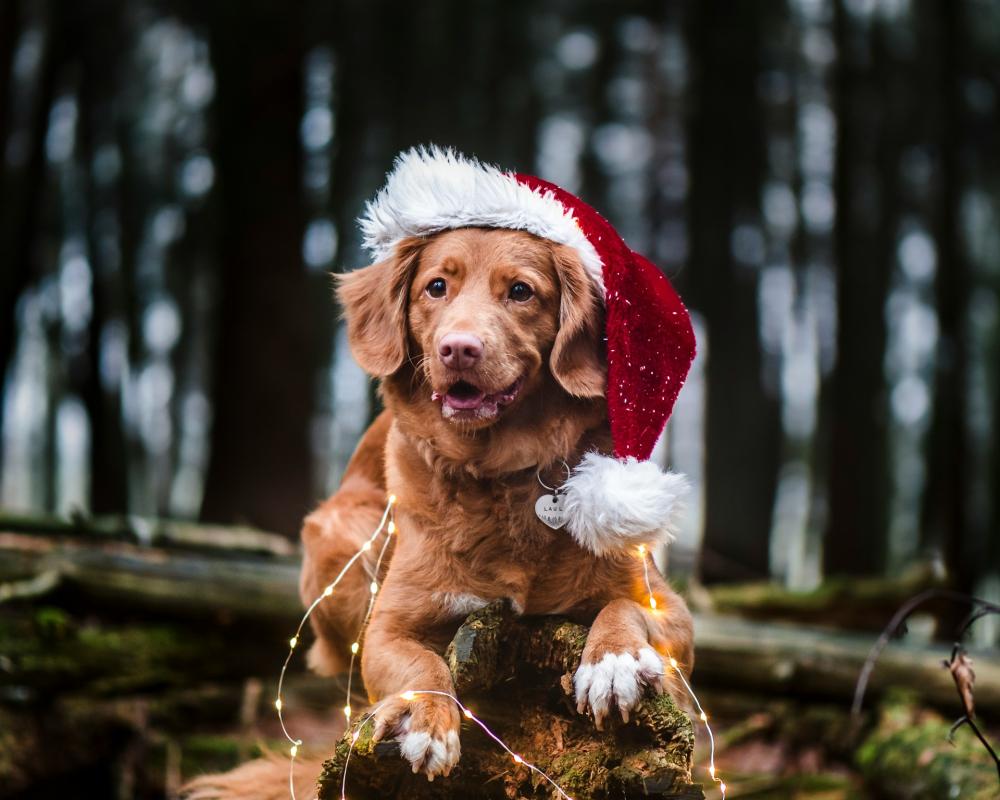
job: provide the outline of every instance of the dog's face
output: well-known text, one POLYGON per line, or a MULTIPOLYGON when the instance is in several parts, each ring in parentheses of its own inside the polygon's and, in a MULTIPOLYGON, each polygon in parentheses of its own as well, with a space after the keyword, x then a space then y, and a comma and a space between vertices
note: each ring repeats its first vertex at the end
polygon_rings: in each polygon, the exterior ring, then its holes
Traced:
POLYGON ((602 308, 586 272, 573 250, 522 232, 494 229, 465 228, 401 242, 393 258, 342 277, 338 293, 345 312, 352 351, 364 369, 383 378, 411 368, 428 400, 439 405, 441 417, 463 428, 489 427, 541 387, 549 375, 564 392, 577 397, 601 397, 604 391, 604 371, 600 337, 602 308))

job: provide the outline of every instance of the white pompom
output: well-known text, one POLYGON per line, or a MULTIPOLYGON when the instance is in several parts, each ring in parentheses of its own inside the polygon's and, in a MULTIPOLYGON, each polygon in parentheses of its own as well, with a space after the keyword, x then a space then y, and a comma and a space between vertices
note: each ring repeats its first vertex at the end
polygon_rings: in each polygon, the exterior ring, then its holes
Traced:
POLYGON ((586 454, 565 484, 565 506, 568 516, 567 528, 581 546, 601 556, 628 549, 638 545, 672 541, 672 533, 683 510, 683 499, 689 488, 688 479, 682 474, 665 472, 650 461, 640 461, 633 457, 619 459, 591 452, 586 454))

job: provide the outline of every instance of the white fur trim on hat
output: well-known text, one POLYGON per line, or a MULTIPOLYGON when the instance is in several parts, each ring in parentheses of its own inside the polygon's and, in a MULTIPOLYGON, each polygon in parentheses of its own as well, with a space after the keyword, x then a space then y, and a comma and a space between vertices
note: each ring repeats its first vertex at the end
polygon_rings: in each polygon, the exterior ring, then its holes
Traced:
POLYGON ((643 544, 671 541, 689 486, 686 476, 663 471, 650 461, 640 461, 633 457, 620 459, 591 452, 586 454, 564 485, 566 510, 568 517, 567 528, 579 545, 601 556, 643 544))
POLYGON ((447 149, 431 146, 413 148, 399 155, 383 189, 368 203, 359 223, 364 236, 364 245, 377 261, 388 258, 397 243, 409 236, 420 236, 461 227, 489 227, 522 230, 575 249, 588 273, 604 298, 603 263, 597 251, 578 225, 574 215, 550 192, 537 191, 517 181, 514 174, 447 149))

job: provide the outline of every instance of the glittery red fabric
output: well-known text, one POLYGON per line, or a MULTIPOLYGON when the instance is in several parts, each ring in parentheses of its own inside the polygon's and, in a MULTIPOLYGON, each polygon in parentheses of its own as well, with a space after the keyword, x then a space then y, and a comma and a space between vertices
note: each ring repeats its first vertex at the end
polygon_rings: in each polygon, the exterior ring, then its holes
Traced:
POLYGON ((608 221, 590 206, 557 186, 534 176, 515 173, 515 180, 534 189, 552 193, 563 205, 572 211, 580 227, 602 259, 606 298, 606 325, 608 372, 607 404, 615 454, 619 458, 633 456, 641 460, 648 458, 671 412, 695 354, 696 343, 688 312, 668 280, 658 268, 642 256, 630 250, 608 221))

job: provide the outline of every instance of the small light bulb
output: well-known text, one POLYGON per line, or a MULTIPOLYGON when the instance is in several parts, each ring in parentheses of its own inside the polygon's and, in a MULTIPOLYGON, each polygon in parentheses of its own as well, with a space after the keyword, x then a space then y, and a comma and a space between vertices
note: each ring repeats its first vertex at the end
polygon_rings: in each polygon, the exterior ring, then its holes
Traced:
POLYGON ((638 553, 640 557, 644 557, 646 552, 646 548, 645 545, 641 544, 638 547, 638 553))
POLYGON ((651 595, 650 594, 649 601, 650 608, 655 610, 657 607, 657 603, 655 598, 651 595))
POLYGON ((387 530, 389 534, 394 534, 396 531, 396 526, 393 520, 389 520, 387 530))
POLYGON ((357 654, 359 650, 359 643, 357 642, 353 642, 350 647, 352 654, 357 654))
POLYGON ((473 715, 472 713, 468 708, 464 708, 463 711, 465 717, 469 719, 473 719, 473 715))
POLYGON ((513 759, 515 763, 519 764, 523 763, 523 761, 522 757, 516 754, 513 754, 513 759))
POLYGON ((706 714, 703 710, 700 714, 700 717, 701 721, 707 723, 708 719, 706 714))
POLYGON ((372 545, 370 540, 366 540, 362 546, 362 551, 366 551, 370 550, 372 545))
POLYGON ((709 767, 709 772, 711 777, 714 779, 716 770, 714 765, 713 765, 709 767))
POLYGON ((389 498, 389 502, 390 504, 394 504, 397 502, 397 498, 395 494, 390 494, 389 498))
POLYGON ((720 782, 720 790, 723 795, 724 795, 727 790, 727 786, 724 782, 720 782))
POLYGON ((415 693, 412 691, 406 691, 399 696, 406 701, 411 701, 414 699, 415 693))
POLYGON ((355 730, 352 735, 352 743, 356 743, 360 736, 360 728, 359 730, 355 730))
POLYGON ((280 712, 282 708, 282 701, 280 697, 276 699, 274 704, 276 709, 280 712))
POLYGON ((290 754, 292 758, 296 758, 298 751, 298 745, 292 745, 290 749, 290 754))
POLYGON ((370 591, 372 595, 376 594, 378 590, 378 586, 377 582, 373 581, 372 581, 370 585, 370 591))
POLYGON ((333 594, 334 588, 332 584, 327 586, 324 590, 323 595, 327 597, 328 597, 333 594))
POLYGON ((678 663, 675 658, 671 657, 669 659, 670 666, 675 669, 677 669, 678 665, 678 663))
POLYGON ((289 641, 289 645, 291 649, 295 648, 298 642, 298 638, 297 636, 293 636, 289 641))
POLYGON ((351 707, 349 704, 344 706, 343 710, 346 718, 350 721, 351 715, 351 707))

